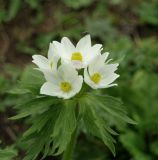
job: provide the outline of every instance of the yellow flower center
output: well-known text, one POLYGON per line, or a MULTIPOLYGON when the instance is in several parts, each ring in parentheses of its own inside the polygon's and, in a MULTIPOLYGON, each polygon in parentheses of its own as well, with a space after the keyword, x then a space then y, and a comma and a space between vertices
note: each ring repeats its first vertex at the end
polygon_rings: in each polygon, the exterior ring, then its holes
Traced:
POLYGON ((50 64, 51 70, 53 67, 53 62, 51 60, 50 64))
POLYGON ((99 73, 95 73, 90 77, 93 82, 97 84, 99 83, 101 79, 101 75, 99 73))
POLYGON ((71 84, 68 82, 61 82, 60 86, 61 90, 65 92, 69 92, 72 88, 71 84))
POLYGON ((82 54, 79 52, 76 52, 72 53, 71 61, 72 60, 82 61, 83 59, 82 54))

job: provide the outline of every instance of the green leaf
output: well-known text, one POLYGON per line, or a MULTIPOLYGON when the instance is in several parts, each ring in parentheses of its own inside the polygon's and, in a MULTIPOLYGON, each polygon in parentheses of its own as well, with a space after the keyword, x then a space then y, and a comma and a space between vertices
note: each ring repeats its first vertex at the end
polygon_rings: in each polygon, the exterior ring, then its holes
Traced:
POLYGON ((29 89, 32 93, 37 94, 39 94, 40 87, 41 87, 45 80, 44 81, 44 77, 41 72, 37 70, 32 68, 32 65, 28 66, 27 66, 24 71, 20 81, 20 87, 24 89, 29 89))
POLYGON ((75 113, 76 105, 76 101, 70 100, 66 101, 65 101, 64 106, 62 106, 62 108, 58 118, 55 124, 54 130, 52 135, 53 141, 53 146, 52 153, 56 155, 60 154, 65 150, 71 139, 71 137, 76 127, 76 118, 75 113))
MULTIPOLYGON (((4 22, 7 17, 7 11, 3 9, 0 9, 0 23, 4 22)), ((0 58, 1 60, 1 56, 0 58)))
POLYGON ((145 146, 143 137, 137 133, 135 133, 132 131, 128 130, 128 133, 124 134, 120 136, 120 139, 125 148, 129 150, 130 154, 132 154, 135 160, 141 160, 139 159, 146 160, 152 160, 150 156, 145 153, 143 153, 143 150, 145 150, 145 146))
POLYGON ((36 49, 29 46, 29 44, 27 44, 24 42, 20 42, 16 45, 16 49, 20 52, 25 53, 23 54, 33 55, 38 53, 39 51, 36 49))
POLYGON ((115 148, 113 143, 115 142, 115 141, 110 134, 111 133, 116 133, 112 131, 113 130, 108 128, 110 128, 107 123, 108 122, 105 122, 103 118, 102 119, 99 113, 96 109, 96 107, 98 107, 95 103, 88 98, 86 96, 86 100, 85 98, 79 101, 79 105, 82 110, 82 114, 84 109, 83 120, 85 125, 89 133, 101 139, 104 143, 111 151, 113 154, 114 156, 115 154, 115 148))
POLYGON ((40 153, 44 154, 43 155, 43 158, 50 153, 53 139, 52 140, 51 136, 53 132, 55 123, 61 111, 61 105, 57 105, 57 106, 54 105, 48 110, 40 115, 36 116, 32 119, 32 125, 24 134, 23 138, 23 142, 29 142, 28 146, 26 146, 27 152, 26 156, 25 156, 24 160, 35 160, 40 153))
POLYGON ((18 108, 22 108, 21 109, 19 114, 15 116, 10 118, 10 119, 14 120, 19 119, 26 117, 30 115, 39 114, 47 110, 48 110, 48 109, 51 105, 59 103, 59 100, 54 98, 48 97, 41 97, 33 99, 26 103, 19 105, 18 108))
POLYGON ((147 1, 142 2, 142 3, 138 9, 138 13, 140 17, 140 20, 143 22, 149 23, 154 25, 158 25, 158 8, 157 10, 158 6, 158 2, 155 0, 151 0, 151 2, 147 1))
POLYGON ((13 158, 17 156, 17 150, 16 150, 12 147, 7 147, 4 149, 0 149, 0 160, 13 160, 13 158))
MULTIPOLYGON (((66 148, 69 143, 70 143, 71 137, 76 127, 76 111, 75 113, 76 107, 76 103, 78 103, 74 100, 69 100, 61 101, 60 99, 60 103, 56 104, 54 104, 48 109, 42 112, 31 117, 32 126, 24 133, 23 138, 23 142, 32 142, 25 148, 29 148, 26 156, 23 160, 31 160, 29 159, 35 160, 38 156, 42 152, 43 158, 47 156, 48 155, 58 155, 62 153, 66 148)), ((47 107, 46 101, 45 103, 41 100, 38 105, 42 102, 46 104, 47 107)), ((32 106, 31 109, 32 111, 32 106)))
POLYGON ((71 0, 64 0, 65 4, 69 7, 76 9, 90 5, 94 0, 77 0, 79 1, 71 0))
POLYGON ((105 38, 109 37, 108 38, 108 42, 110 38, 111 39, 112 39, 116 33, 116 31, 109 20, 108 19, 104 20, 106 19, 98 19, 98 17, 96 18, 92 18, 90 17, 86 19, 86 29, 93 37, 97 37, 101 39, 103 41, 105 41, 105 38), (102 36, 102 35, 106 35, 107 36, 102 36), (113 34, 110 33, 115 33, 113 34), (93 24, 92 22, 93 20, 93 24))
POLYGON ((40 1, 38 0, 25 0, 25 2, 29 4, 29 5, 32 9, 36 9, 39 8, 40 4, 40 1))
POLYGON ((9 21, 13 19, 17 14, 21 6, 21 0, 10 0, 10 4, 8 13, 7 17, 7 21, 9 21))
POLYGON ((114 156, 115 154, 115 149, 114 145, 115 141, 111 135, 117 135, 117 133, 112 129, 111 128, 109 123, 109 119, 105 118, 108 117, 105 115, 109 114, 113 117, 119 118, 119 119, 129 123, 135 124, 135 121, 134 121, 128 117, 125 109, 121 101, 115 98, 97 93, 98 94, 96 94, 92 92, 91 93, 87 93, 82 96, 79 100, 80 115, 81 117, 82 115, 84 124, 87 129, 89 133, 101 139, 104 143, 111 151, 113 154, 114 156))
POLYGON ((127 113, 125 107, 124 107, 122 102, 119 100, 113 97, 105 95, 93 94, 89 94, 89 96, 87 95, 90 100, 95 102, 97 106, 101 108, 102 110, 103 108, 103 111, 108 113, 117 118, 119 118, 119 119, 131 124, 137 124, 136 122, 127 116, 127 113))
POLYGON ((154 141, 150 146, 151 152, 158 156, 158 141, 154 141))

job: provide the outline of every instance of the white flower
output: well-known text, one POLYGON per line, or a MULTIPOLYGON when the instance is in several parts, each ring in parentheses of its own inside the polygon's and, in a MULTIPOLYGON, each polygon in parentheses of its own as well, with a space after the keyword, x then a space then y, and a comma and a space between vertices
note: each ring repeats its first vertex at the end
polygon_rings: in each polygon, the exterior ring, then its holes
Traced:
POLYGON ((32 62, 36 64, 39 68, 40 70, 45 69, 56 70, 57 66, 57 65, 59 58, 58 53, 57 55, 55 47, 53 43, 50 43, 48 53, 48 59, 45 57, 41 55, 34 55, 32 56, 33 60, 32 62))
POLYGON ((47 81, 42 86, 39 93, 52 96, 58 96, 56 97, 67 99, 72 97, 77 94, 80 90, 82 86, 83 81, 83 77, 78 75, 78 73, 72 65, 68 64, 61 64, 58 69, 55 71, 46 70, 43 72, 47 81))
POLYGON ((107 61, 108 53, 101 54, 102 46, 101 44, 95 44, 93 47, 91 44, 91 39, 89 34, 80 39, 76 46, 73 45, 70 40, 66 37, 62 37, 61 43, 54 41, 50 44, 48 52, 48 59, 40 55, 33 55, 33 62, 39 67, 38 69, 43 72, 45 77, 46 81, 42 86, 40 90, 40 94, 54 96, 65 99, 69 99, 79 93, 82 87, 83 82, 82 72, 80 72, 76 69, 84 68, 84 82, 94 89, 101 88, 106 88, 118 85, 113 82, 120 76, 115 73, 119 64, 107 64, 111 59, 107 61), (78 72, 81 74, 79 76, 78 72), (61 61, 58 60, 61 59, 61 61))
POLYGON ((79 69, 84 68, 98 55, 101 53, 101 49, 102 45, 100 44, 96 44, 93 46, 91 46, 91 40, 90 35, 86 35, 86 36, 79 40, 79 41, 75 47, 67 37, 63 37, 61 41, 61 43, 57 42, 58 41, 53 41, 53 43, 56 47, 57 51, 61 58, 62 62, 70 64, 71 63, 73 64, 75 68, 79 69))
POLYGON ((87 84, 94 89, 101 88, 106 88, 114 86, 118 85, 116 84, 111 83, 119 77, 119 75, 115 73, 114 73, 117 69, 119 64, 108 64, 109 61, 105 62, 106 61, 109 54, 107 51, 105 54, 99 55, 91 62, 87 68, 85 68, 84 73, 84 80, 86 84, 87 84))

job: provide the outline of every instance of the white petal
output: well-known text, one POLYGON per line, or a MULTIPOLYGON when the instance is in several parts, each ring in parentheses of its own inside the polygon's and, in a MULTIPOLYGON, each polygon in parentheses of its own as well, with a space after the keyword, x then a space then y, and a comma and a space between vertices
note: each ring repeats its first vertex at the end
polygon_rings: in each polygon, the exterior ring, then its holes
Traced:
POLYGON ((52 59, 55 51, 55 47, 53 43, 51 43, 49 44, 48 55, 48 59, 52 59))
POLYGON ((82 51, 81 52, 83 56, 83 59, 84 63, 88 64, 87 65, 100 53, 98 52, 99 53, 95 52, 96 53, 93 52, 91 46, 90 48, 86 48, 82 51))
POLYGON ((93 60, 97 55, 101 55, 101 49, 102 45, 101 44, 97 44, 92 47, 90 47, 87 49, 85 57, 86 57, 87 61, 89 61, 89 62, 93 60))
POLYGON ((105 86, 109 85, 116 80, 119 76, 118 74, 114 73, 113 73, 109 75, 108 76, 103 78, 100 83, 101 85, 107 87, 105 86))
POLYGON ((52 43, 50 43, 49 46, 48 55, 48 59, 51 60, 57 57, 58 57, 59 60, 59 57, 56 46, 52 43))
POLYGON ((63 93, 59 96, 61 97, 59 98, 68 99, 74 96, 75 94, 72 93, 74 92, 71 92, 67 93, 63 93))
POLYGON ((82 49, 83 50, 85 48, 91 47, 91 40, 90 35, 87 35, 85 36, 79 40, 79 41, 76 46, 76 49, 80 51, 82 49))
POLYGON ((71 91, 68 93, 64 93, 62 94, 62 98, 67 99, 68 99, 74 96, 78 93, 79 93, 80 89, 81 91, 83 81, 83 77, 82 76, 78 76, 76 80, 72 83, 71 82, 72 86, 72 91, 71 91))
POLYGON ((54 84, 49 82, 45 82, 42 86, 40 90, 40 94, 48 95, 53 96, 57 96, 59 91, 59 90, 58 86, 54 85, 54 84))
POLYGON ((61 41, 61 42, 65 48, 66 52, 70 52, 71 54, 75 51, 75 47, 67 37, 63 37, 61 41))
POLYGON ((90 78, 86 67, 84 70, 84 82, 92 88, 95 89, 97 89, 96 85, 94 84, 90 78))
MULTIPOLYGON (((101 64, 105 62, 104 61, 102 54, 101 56, 101 49, 102 45, 101 44, 97 44, 92 47, 87 51, 87 55, 85 55, 85 59, 87 60, 87 64, 93 63, 94 60, 95 62, 94 63, 98 62, 99 65, 100 61, 102 61, 101 64), (100 60, 99 62, 97 61, 100 60)), ((95 66, 97 66, 96 64, 95 66)))
POLYGON ((39 68, 49 69, 50 67, 49 68, 49 63, 48 59, 41 55, 34 55, 32 56, 33 60, 32 62, 36 64, 39 68))
POLYGON ((78 76, 76 80, 72 82, 74 84, 72 84, 75 91, 75 94, 79 92, 81 90, 83 81, 83 77, 82 76, 78 76))
POLYGON ((104 63, 106 61, 110 53, 108 52, 106 52, 102 54, 102 55, 104 59, 104 63))
POLYGON ((104 65, 105 67, 104 60, 101 54, 97 56, 93 59, 94 60, 90 62, 92 63, 90 63, 88 69, 89 67, 89 71, 90 75, 91 75, 97 72, 100 72, 100 69, 103 68, 104 65))
POLYGON ((53 41, 53 43, 56 49, 58 56, 59 54, 61 58, 66 60, 70 60, 71 58, 71 53, 66 51, 64 45, 56 41, 53 41))
POLYGON ((78 77, 78 73, 75 69, 72 64, 63 64, 58 68, 58 72, 61 79, 65 81, 73 81, 77 78, 75 77, 78 77))
POLYGON ((109 88, 115 86, 117 86, 116 82, 114 85, 114 83, 107 85, 103 84, 105 83, 100 83, 97 88, 109 88))
POLYGON ((96 45, 92 46, 92 51, 93 49, 96 53, 97 50, 97 52, 101 50, 102 46, 102 44, 94 44, 96 45))
POLYGON ((105 75, 105 77, 110 75, 111 73, 115 72, 118 68, 119 64, 117 63, 113 64, 106 64, 100 68, 100 72, 104 75, 105 75))
POLYGON ((107 88, 115 86, 118 86, 118 84, 114 83, 116 84, 112 83, 114 84, 110 84, 105 87, 107 88))
POLYGON ((71 64, 62 64, 58 69, 57 71, 46 70, 42 70, 44 74, 46 79, 48 82, 42 86, 41 93, 44 94, 55 96, 66 99, 70 98, 77 94, 80 90, 82 86, 83 80, 82 76, 78 76, 78 72, 75 69, 71 64), (63 92, 60 87, 60 83, 65 81, 71 84, 72 86, 72 90, 69 92, 63 92), (49 90, 50 86, 52 89, 52 85, 54 89, 55 87, 54 91, 57 91, 57 93, 55 93, 51 90, 49 90))
POLYGON ((55 46, 53 43, 50 43, 49 47, 48 54, 49 65, 52 70, 56 70, 57 69, 57 65, 60 58, 60 55, 59 55, 55 46))
POLYGON ((45 78, 47 81, 57 85, 59 84, 61 80, 60 79, 57 71, 53 70, 55 71, 42 69, 41 70, 43 73, 45 77, 45 78))
POLYGON ((84 63, 80 61, 72 60, 71 62, 76 69, 79 69, 87 67, 86 66, 86 64, 84 64, 84 63))

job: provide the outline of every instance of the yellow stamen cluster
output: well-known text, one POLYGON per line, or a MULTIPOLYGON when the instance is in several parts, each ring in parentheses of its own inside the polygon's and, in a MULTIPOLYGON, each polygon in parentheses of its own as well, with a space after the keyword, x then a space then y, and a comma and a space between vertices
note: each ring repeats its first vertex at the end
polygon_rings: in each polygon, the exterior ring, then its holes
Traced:
POLYGON ((82 54, 79 52, 76 52, 72 53, 71 61, 72 60, 82 61, 83 59, 82 54))
POLYGON ((95 73, 91 76, 91 80, 95 83, 98 84, 99 83, 101 79, 101 75, 99 73, 95 73))
POLYGON ((51 70, 53 67, 53 62, 51 60, 50 64, 51 70))
POLYGON ((63 92, 67 92, 71 91, 72 87, 70 83, 68 82, 61 82, 60 87, 63 92))

